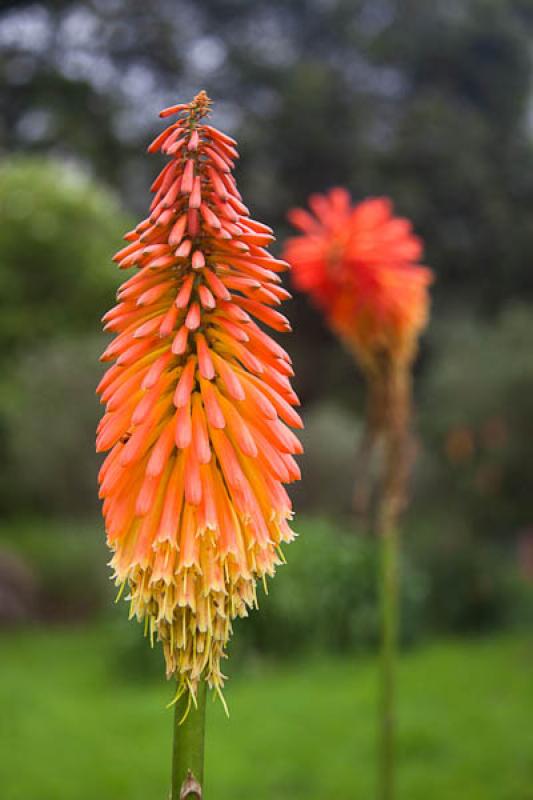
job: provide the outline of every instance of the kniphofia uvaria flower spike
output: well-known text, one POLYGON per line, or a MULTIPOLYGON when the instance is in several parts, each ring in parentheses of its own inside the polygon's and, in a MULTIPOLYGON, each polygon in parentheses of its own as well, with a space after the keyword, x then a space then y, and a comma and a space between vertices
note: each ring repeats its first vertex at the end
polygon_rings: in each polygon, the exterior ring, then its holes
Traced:
POLYGON ((302 235, 288 240, 284 255, 293 267, 294 286, 308 293, 323 313, 332 330, 338 335, 363 369, 368 382, 366 426, 359 448, 354 503, 356 511, 368 511, 372 494, 376 497, 372 527, 381 538, 382 672, 380 798, 394 800, 394 662, 398 597, 397 520, 404 503, 410 460, 411 367, 416 352, 418 338, 428 319, 431 270, 419 265, 422 249, 420 240, 414 235, 409 221, 393 215, 391 203, 387 198, 372 198, 353 206, 348 191, 337 187, 325 195, 313 195, 308 202, 313 213, 300 209, 293 210, 288 217, 302 235), (380 469, 375 471, 374 492, 369 491, 374 472, 369 467, 377 450, 377 439, 382 440, 380 469))
POLYGON ((273 237, 270 228, 251 219, 231 173, 237 154, 235 141, 206 123, 210 102, 203 91, 189 104, 164 109, 161 117, 178 116, 150 145, 149 152, 161 151, 170 159, 152 185, 154 195, 149 216, 124 238, 130 243, 114 257, 121 269, 137 269, 118 291, 118 304, 104 316, 105 329, 116 334, 102 358, 113 363, 98 387, 107 409, 98 429, 97 450, 109 452, 100 472, 100 492, 116 583, 127 587, 132 615, 144 620, 149 636, 162 641, 168 675, 176 675, 180 691, 194 699, 199 680, 205 679, 219 693, 224 681, 219 663, 232 630, 232 620, 256 605, 256 582, 272 575, 283 558, 281 544, 291 541, 291 504, 283 485, 300 477, 293 455, 302 449, 290 427, 302 426, 294 407, 299 403, 290 383, 291 359, 257 322, 281 332, 289 331, 289 323, 276 307, 289 296, 278 277, 287 265, 266 250, 273 237))
POLYGON ((418 264, 422 251, 421 241, 413 232, 409 220, 393 216, 391 201, 386 198, 371 198, 353 206, 349 194, 345 189, 335 188, 325 195, 314 195, 308 200, 312 213, 298 208, 290 212, 289 220, 303 234, 288 240, 284 255, 293 267, 292 279, 295 287, 308 293, 325 315, 330 326, 352 351, 365 369, 372 369, 375 359, 387 354, 390 359, 399 363, 409 363, 415 354, 417 338, 427 321, 429 304, 428 287, 431 282, 431 270, 418 264))

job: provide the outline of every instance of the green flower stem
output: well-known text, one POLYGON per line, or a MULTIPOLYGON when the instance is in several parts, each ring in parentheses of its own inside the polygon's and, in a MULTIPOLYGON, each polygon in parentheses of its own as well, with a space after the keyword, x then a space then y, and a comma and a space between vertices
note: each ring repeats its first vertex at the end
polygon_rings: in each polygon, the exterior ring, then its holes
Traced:
POLYGON ((379 800, 394 800, 396 792, 396 670, 399 618, 399 545, 398 518, 405 504, 406 487, 410 464, 410 430, 411 390, 410 375, 407 369, 395 369, 391 363, 385 365, 382 376, 383 400, 383 461, 376 512, 376 533, 380 540, 380 595, 381 631, 379 742, 379 800))
POLYGON ((187 693, 180 698, 175 704, 172 770, 172 784, 170 800, 206 800, 203 791, 206 699, 206 683, 203 679, 199 684, 197 692, 197 708, 192 704, 187 715, 187 705, 189 701, 187 693))
POLYGON ((381 602, 381 614, 380 715, 379 745, 380 781, 379 794, 380 800, 393 800, 395 793, 396 740, 395 671, 397 648, 398 618, 398 532, 393 524, 389 529, 380 533, 381 556, 380 560, 381 572, 380 598, 381 602))

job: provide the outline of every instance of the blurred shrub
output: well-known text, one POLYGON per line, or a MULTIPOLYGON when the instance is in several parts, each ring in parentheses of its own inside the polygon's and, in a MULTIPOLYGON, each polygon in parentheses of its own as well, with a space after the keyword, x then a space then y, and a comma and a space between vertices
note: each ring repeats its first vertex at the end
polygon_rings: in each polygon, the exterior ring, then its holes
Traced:
MULTIPOLYGON (((288 565, 280 567, 274 581, 268 581, 269 595, 259 592, 260 613, 252 613, 246 621, 236 623, 236 640, 259 651, 283 655, 305 648, 325 649, 334 652, 368 648, 376 644, 379 635, 378 580, 378 541, 354 529, 348 520, 344 526, 323 520, 300 519, 296 526, 302 537, 285 549, 288 565)), ((405 644, 414 642, 422 633, 426 580, 405 557, 402 564, 402 637, 405 644)))
POLYGON ((37 607, 37 585, 34 573, 25 560, 16 552, 8 548, 0 547, 0 625, 10 625, 29 621, 35 618, 37 607))
POLYGON ((4 409, 8 455, 10 469, 6 476, 11 485, 9 500, 11 505, 23 506, 27 513, 29 509, 63 514, 97 509, 96 476, 99 462, 94 445, 95 430, 100 412, 95 390, 101 371, 98 358, 102 348, 102 340, 94 337, 80 340, 72 339, 55 340, 37 347, 21 356, 11 374, 11 402, 4 409))
POLYGON ((164 675, 166 669, 161 644, 155 641, 152 646, 148 636, 144 635, 143 625, 138 623, 135 619, 128 620, 127 606, 121 601, 111 612, 112 618, 111 623, 115 646, 112 661, 112 669, 118 673, 122 678, 126 677, 131 680, 141 682, 146 679, 157 679, 164 675))
POLYGON ((0 167, 0 318, 0 449, 3 453, 5 476, 0 486, 0 505, 9 511, 36 508, 48 511, 86 510, 90 493, 93 506, 95 461, 93 438, 97 407, 93 396, 98 373, 96 362, 103 345, 80 340, 89 330, 93 338, 99 329, 102 312, 110 306, 119 277, 110 257, 117 248, 127 223, 114 196, 72 165, 36 157, 15 157, 0 167))
POLYGON ((296 510, 302 509, 306 512, 330 513, 336 516, 350 511, 355 467, 355 454, 360 431, 360 423, 355 415, 351 415, 340 407, 329 403, 315 405, 304 413, 305 428, 299 434, 305 451, 298 459, 302 473, 302 480, 290 488, 296 510))
POLYGON ((12 357, 12 349, 41 343, 45 338, 94 329, 98 326, 98 319, 108 306, 118 277, 110 262, 111 255, 118 247, 127 223, 114 196, 72 165, 36 157, 15 157, 0 166, 0 213, 2 220, 0 231, 0 350, 3 360, 12 357))
POLYGON ((26 571, 34 576, 35 596, 33 611, 35 618, 45 621, 70 621, 90 618, 109 606, 115 593, 109 578, 110 573, 105 564, 109 559, 105 546, 103 532, 98 530, 98 526, 80 522, 29 519, 4 525, 0 529, 0 541, 17 555, 18 560, 25 565, 26 571))
POLYGON ((414 517, 404 525, 406 544, 412 560, 426 577, 428 590, 425 613, 428 627, 434 632, 459 633, 478 633, 518 622, 523 615, 521 609, 526 594, 519 576, 514 550, 490 540, 478 538, 463 518, 452 511, 434 511, 430 514, 414 517))
POLYGON ((530 445, 533 435, 533 362, 530 351, 530 343, 533 337, 533 307, 515 306, 506 310, 491 324, 461 317, 448 318, 434 329, 434 357, 421 394, 421 426, 434 463, 426 483, 427 501, 433 506, 457 507, 467 519, 478 536, 494 535, 508 539, 532 522, 531 489, 533 482, 533 451, 530 445))

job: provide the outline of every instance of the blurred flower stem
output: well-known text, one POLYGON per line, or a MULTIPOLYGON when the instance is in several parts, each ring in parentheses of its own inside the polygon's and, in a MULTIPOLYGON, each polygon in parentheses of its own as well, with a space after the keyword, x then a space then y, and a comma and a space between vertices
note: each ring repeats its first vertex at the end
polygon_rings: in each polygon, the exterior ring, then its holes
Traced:
POLYGON ((375 379, 381 383, 383 403, 383 458, 375 520, 375 530, 380 539, 381 668, 380 677, 379 752, 379 800, 393 800, 396 793, 396 665, 399 613, 399 542, 398 517, 405 503, 406 485, 410 462, 410 436, 409 427, 411 400, 411 383, 408 369, 395 367, 393 363, 385 361, 375 379))
POLYGON ((381 536, 381 653, 380 741, 380 785, 379 794, 380 800, 392 800, 395 795, 396 727, 395 694, 395 668, 398 616, 398 531, 393 527, 381 536))
POLYGON ((173 751, 172 760, 172 784, 170 800, 204 800, 203 789, 206 699, 206 681, 199 681, 196 696, 196 705, 189 706, 191 702, 191 695, 187 692, 182 695, 175 704, 173 751))

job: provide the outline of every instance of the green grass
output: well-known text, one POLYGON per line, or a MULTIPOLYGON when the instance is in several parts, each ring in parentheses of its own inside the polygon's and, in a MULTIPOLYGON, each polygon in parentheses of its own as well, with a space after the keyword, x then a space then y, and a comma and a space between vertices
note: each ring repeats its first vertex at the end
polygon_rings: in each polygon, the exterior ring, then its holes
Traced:
MULTIPOLYGON (((140 681, 133 678, 125 663, 122 674, 108 627, 83 630, 42 630, 1 635, 0 642, 0 798, 4 800, 161 800, 167 798, 172 714, 164 708, 172 689, 165 681, 140 681)), ((218 704, 208 709, 207 800, 370 800, 374 795, 374 755, 375 664, 372 659, 310 659, 282 665, 258 663, 243 667, 227 688, 232 718, 227 722, 218 704)), ((467 642, 455 641, 435 644, 402 656, 400 679, 400 800, 533 800, 533 643, 511 636, 467 642)))

